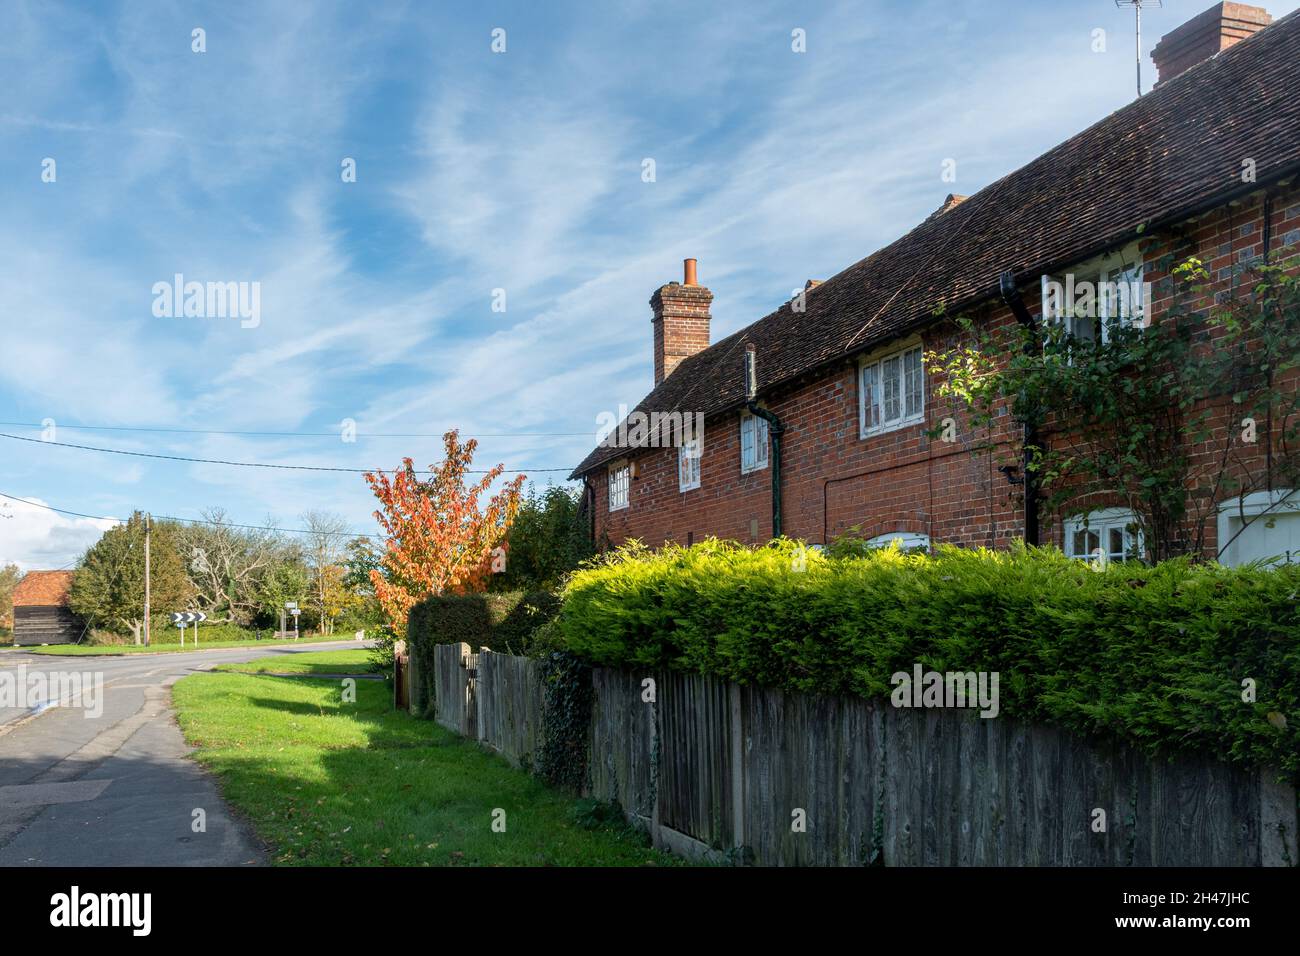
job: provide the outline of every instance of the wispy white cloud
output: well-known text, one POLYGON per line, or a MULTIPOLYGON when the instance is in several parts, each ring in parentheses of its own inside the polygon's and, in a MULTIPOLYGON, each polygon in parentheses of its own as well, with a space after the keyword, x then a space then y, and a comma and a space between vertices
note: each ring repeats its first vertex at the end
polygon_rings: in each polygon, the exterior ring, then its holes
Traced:
POLYGON ((71 565, 72 560, 100 537, 104 531, 113 526, 115 522, 62 515, 40 506, 49 504, 37 497, 21 501, 0 499, 0 564, 16 563, 23 571, 56 569, 71 565))
MULTIPOLYGON (((353 417, 362 431, 358 441, 107 433, 98 444, 195 457, 368 467, 437 457, 438 440, 375 440, 366 431, 587 432, 593 436, 485 438, 479 461, 513 467, 573 465, 592 446, 596 413, 637 401, 651 385, 649 294, 693 255, 714 295, 715 339, 768 313, 807 278, 826 278, 908 230, 952 192, 973 192, 1130 100, 1132 80, 1128 12, 1102 7, 927 1, 797 7, 765 1, 702 6, 644 1, 605 8, 521 5, 471 15, 418 4, 345 5, 233 4, 193 11, 167 5, 15 7, 0 38, 0 82, 11 92, 0 125, 13 147, 0 154, 1 407, 5 418, 272 430, 319 429, 353 417), (227 320, 155 319, 149 311, 151 285, 178 272, 200 281, 261 281, 263 321, 255 330, 227 320), (510 28, 510 53, 493 56, 487 31, 500 23, 510 28), (59 183, 40 183, 38 162, 58 158, 59 183), (341 157, 358 158, 358 183, 339 181, 341 157), (1093 28, 1110 30, 1110 53, 1091 52, 1093 28), (189 51, 193 26, 207 28, 208 53, 189 51), (807 30, 808 53, 790 51, 790 29, 807 30), (957 160, 957 182, 939 179, 943 159, 957 160), (507 312, 491 311, 492 289, 506 289, 507 312), (655 159, 657 182, 641 182, 642 159, 655 159)), ((273 513, 287 522, 307 504, 341 511, 363 528, 373 504, 358 476, 255 471, 9 447, 0 450, 0 486, 79 510, 125 512, 136 506, 190 517, 213 503, 254 521, 273 513)), ((1171 3, 1148 21, 1152 41, 1200 9, 1171 3)), ((1298 3, 1269 4, 1278 16, 1298 3)))

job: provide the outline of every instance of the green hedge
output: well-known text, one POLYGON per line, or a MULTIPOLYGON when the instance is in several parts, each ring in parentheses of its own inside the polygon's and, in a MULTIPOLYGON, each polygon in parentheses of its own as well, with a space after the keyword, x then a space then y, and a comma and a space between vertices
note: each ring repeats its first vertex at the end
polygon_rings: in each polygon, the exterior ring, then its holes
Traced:
POLYGON ((432 704, 433 674, 433 648, 439 644, 466 642, 475 651, 485 649, 524 656, 531 651, 538 628, 554 619, 559 607, 559 596, 546 590, 429 597, 413 606, 408 617, 407 639, 408 651, 414 661, 416 678, 411 689, 413 711, 428 714, 432 704))
POLYGON ((690 548, 669 547, 653 554, 634 546, 574 575, 566 588, 555 636, 569 649, 595 665, 677 668, 749 683, 815 693, 889 697, 892 675, 920 663, 926 670, 1000 672, 1000 713, 1086 733, 1117 737, 1153 752, 1192 748, 1224 759, 1283 768, 1294 780, 1300 777, 1300 567, 1230 569, 1175 561, 1152 567, 1116 563, 1101 572, 1052 550, 999 552, 942 548, 934 558, 886 549, 867 556, 832 558, 785 543, 757 550, 710 540, 690 548), (1256 702, 1244 703, 1242 681, 1255 681, 1256 702))

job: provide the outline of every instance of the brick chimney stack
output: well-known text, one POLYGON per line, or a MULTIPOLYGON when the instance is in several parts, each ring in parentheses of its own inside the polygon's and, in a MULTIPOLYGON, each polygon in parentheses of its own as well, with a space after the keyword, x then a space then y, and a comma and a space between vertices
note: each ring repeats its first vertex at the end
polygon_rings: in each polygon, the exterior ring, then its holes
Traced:
POLYGON ((651 298, 654 350, 654 382, 657 387, 676 367, 682 360, 706 348, 710 343, 710 305, 713 297, 711 291, 697 283, 696 259, 685 259, 684 264, 684 279, 683 283, 672 282, 657 289, 651 298))
POLYGON ((1153 49, 1151 55, 1158 72, 1156 87, 1268 26, 1272 21, 1271 15, 1263 8, 1235 2, 1220 2, 1183 24, 1164 36, 1153 49))

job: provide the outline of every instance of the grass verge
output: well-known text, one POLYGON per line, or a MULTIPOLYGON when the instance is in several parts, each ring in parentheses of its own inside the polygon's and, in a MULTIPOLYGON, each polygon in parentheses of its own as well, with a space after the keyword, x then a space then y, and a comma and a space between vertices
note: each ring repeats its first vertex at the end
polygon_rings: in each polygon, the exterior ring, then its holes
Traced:
POLYGON ((197 647, 188 638, 186 644, 153 642, 148 646, 124 645, 47 645, 24 647, 25 652, 57 656, 115 656, 145 653, 176 653, 227 648, 291 646, 300 646, 305 644, 333 642, 349 639, 345 636, 315 636, 301 638, 297 641, 258 640, 201 641, 197 647))
POLYGON ((219 777, 223 794, 273 848, 272 861, 280 865, 526 866, 539 865, 623 866, 676 864, 680 861, 651 849, 641 835, 590 812, 590 808, 437 725, 393 710, 387 682, 356 681, 356 703, 342 702, 342 684, 235 673, 204 673, 186 677, 173 686, 173 697, 181 726, 199 761, 219 777), (505 823, 505 832, 494 832, 494 818, 505 823))
POLYGON ((372 653, 367 650, 350 650, 321 651, 290 655, 282 655, 245 662, 222 664, 213 669, 218 672, 256 674, 268 673, 275 674, 365 674, 371 670, 372 653))

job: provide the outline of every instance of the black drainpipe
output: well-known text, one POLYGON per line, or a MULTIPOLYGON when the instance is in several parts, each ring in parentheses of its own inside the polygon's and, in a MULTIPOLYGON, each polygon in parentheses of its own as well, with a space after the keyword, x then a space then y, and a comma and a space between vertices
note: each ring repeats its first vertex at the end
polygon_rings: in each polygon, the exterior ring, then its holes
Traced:
MULTIPOLYGON (((1038 479, 1035 471, 1030 467, 1033 461, 1033 451, 1039 447, 1038 423, 1034 413, 1029 413, 1023 424, 1022 482, 1024 489, 1024 539, 1026 544, 1036 546, 1040 544, 1038 505, 1038 479)), ((1022 327, 1031 332, 1037 332, 1037 325, 1025 305, 1015 283, 1013 275, 1009 270, 1000 275, 1000 292, 1002 298, 1022 327)), ((1038 347, 1038 337, 1033 335, 1026 346, 1026 354, 1034 355, 1038 347)))
POLYGON ((782 441, 781 440, 785 427, 778 417, 770 411, 759 406, 753 401, 748 401, 746 406, 750 412, 768 422, 771 442, 771 459, 770 463, 772 490, 772 516, 773 538, 782 537, 782 509, 781 486, 782 441))
POLYGON ((746 406, 750 413, 768 422, 771 445, 770 463, 772 494, 772 537, 777 538, 782 537, 782 509, 781 486, 782 438, 785 428, 779 417, 772 412, 756 404, 757 387, 755 350, 753 344, 748 344, 745 353, 744 382, 746 398, 746 406))
POLYGON ((596 541, 596 501, 595 490, 589 475, 583 474, 583 506, 587 510, 588 516, 590 541, 594 549, 596 541))

